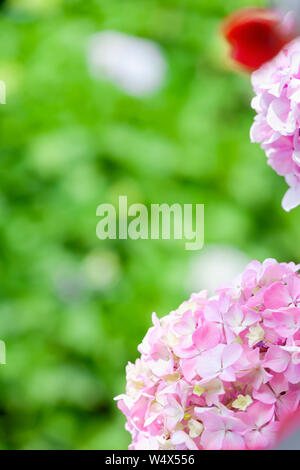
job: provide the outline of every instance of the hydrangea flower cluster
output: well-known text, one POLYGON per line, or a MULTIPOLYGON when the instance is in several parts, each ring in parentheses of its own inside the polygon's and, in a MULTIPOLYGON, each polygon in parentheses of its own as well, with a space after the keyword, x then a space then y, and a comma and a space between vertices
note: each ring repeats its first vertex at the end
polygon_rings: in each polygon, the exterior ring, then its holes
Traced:
POLYGON ((252 261, 235 282, 218 290, 210 299, 205 291, 193 295, 177 309, 160 320, 153 313, 153 323, 139 348, 141 356, 134 364, 128 363, 126 393, 117 397, 119 409, 127 416, 126 428, 132 435, 131 449, 177 450, 262 449, 268 448, 275 443, 277 430, 287 414, 298 409, 300 397, 300 278, 298 273, 300 266, 293 263, 279 263, 270 258, 262 263, 252 261))
POLYGON ((300 37, 283 48, 281 52, 271 61, 264 65, 252 75, 252 82, 256 95, 251 104, 257 113, 251 132, 251 140, 260 144, 265 151, 270 165, 279 175, 284 176, 287 183, 290 187, 284 197, 282 203, 283 208, 288 211, 300 205, 300 37))

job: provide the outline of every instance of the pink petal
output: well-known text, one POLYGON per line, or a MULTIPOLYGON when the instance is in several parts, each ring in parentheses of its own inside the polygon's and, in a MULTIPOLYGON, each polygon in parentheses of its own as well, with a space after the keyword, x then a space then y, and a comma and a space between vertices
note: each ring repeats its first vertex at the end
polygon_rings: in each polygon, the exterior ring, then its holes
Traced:
POLYGON ((299 277, 290 276, 288 280, 287 279, 287 284, 292 297, 293 301, 298 301, 296 300, 300 298, 300 281, 299 277))
POLYGON ((261 427, 268 423, 273 417, 274 415, 274 406, 272 405, 268 405, 258 402, 256 402, 248 408, 247 412, 251 417, 255 423, 257 427, 261 427))
POLYGON ((276 395, 278 395, 282 393, 282 392, 286 392, 289 388, 289 385, 287 380, 284 374, 276 374, 269 383, 270 386, 276 395))
POLYGON ((171 437, 171 442, 175 445, 185 445, 187 449, 192 450, 198 450, 197 446, 196 445, 192 439, 188 436, 188 434, 183 431, 177 431, 173 433, 171 437))
POLYGON ((203 422, 205 429, 214 432, 218 432, 216 431, 223 430, 224 432, 225 427, 224 422, 221 416, 215 412, 213 411, 206 411, 202 413, 201 414, 201 421, 203 422))
POLYGON ((198 358, 196 357, 193 358, 183 359, 180 361, 182 372, 186 380, 190 382, 191 381, 192 381, 197 374, 196 367, 196 366, 198 362, 198 358))
POLYGON ((222 356, 222 364, 224 369, 234 364, 240 357, 242 355, 243 349, 241 345, 236 343, 233 343, 225 347, 222 356))
POLYGON ((199 375, 203 378, 209 377, 213 376, 221 370, 221 355, 225 347, 226 346, 221 344, 210 350, 203 353, 198 357, 197 364, 196 368, 199 375))
POLYGON ((284 372, 286 369, 290 360, 290 356, 289 353, 283 350, 278 346, 271 346, 268 350, 265 356, 264 363, 264 367, 270 368, 272 370, 276 372, 284 372))
POLYGON ((296 123, 294 119, 290 117, 290 103, 288 99, 282 98, 278 98, 273 100, 268 109, 267 116, 267 121, 270 127, 272 127, 274 131, 277 131, 284 135, 290 134, 294 132, 296 123))
POLYGON ((289 415, 294 412, 298 408, 300 396, 300 391, 296 389, 296 391, 289 392, 284 395, 281 396, 277 403, 277 412, 279 419, 281 419, 286 416, 289 415))
POLYGON ((245 443, 243 437, 236 433, 229 431, 227 431, 224 438, 223 443, 222 450, 243 450, 245 447, 245 443))
POLYGON ((264 304, 266 308, 275 309, 288 306, 291 302, 291 298, 288 291, 287 287, 280 282, 278 282, 273 284, 265 291, 264 296, 264 304))
POLYGON ((213 322, 213 321, 217 322, 221 322, 222 320, 222 316, 220 312, 218 307, 218 303, 215 301, 210 301, 204 310, 204 315, 207 321, 213 322))
POLYGON ((264 385, 263 384, 259 390, 254 390, 253 393, 253 398, 254 398, 266 404, 273 404, 275 403, 277 399, 275 395, 270 389, 270 388, 264 385))
POLYGON ((216 432, 208 430, 204 430, 204 431, 201 437, 201 442, 205 450, 221 450, 223 441, 225 435, 225 431, 223 430, 216 431, 216 432))
POLYGON ((278 312, 273 312, 274 326, 275 330, 283 337, 288 337, 296 333, 299 328, 300 322, 300 309, 291 307, 284 311, 278 312))
POLYGON ((231 307, 226 315, 226 321, 229 325, 233 327, 238 326, 242 323, 244 316, 241 308, 236 305, 232 306, 234 307, 231 307))
POLYGON ((219 378, 224 381, 227 382, 231 382, 235 381, 236 377, 235 376, 235 372, 233 368, 231 367, 229 367, 223 371, 219 374, 219 378))
POLYGON ((300 382, 300 364, 293 364, 291 361, 290 363, 286 371, 285 370, 285 375, 288 381, 292 383, 293 384, 298 384, 296 383, 300 382))
POLYGON ((285 176, 294 171, 293 152, 292 146, 290 149, 282 150, 272 150, 267 152, 268 158, 268 164, 281 176, 285 176))
POLYGON ((300 183, 299 185, 289 188, 284 197, 282 201, 282 206, 284 210, 288 212, 293 209, 297 207, 300 203, 300 183))
POLYGON ((267 437, 263 436, 261 432, 257 430, 254 430, 249 432, 244 436, 246 443, 246 445, 249 450, 257 450, 266 449, 269 445, 269 441, 267 437))
POLYGON ((261 320, 261 316, 258 312, 251 309, 246 308, 244 309, 245 313, 245 325, 249 326, 261 320))
POLYGON ((193 341, 199 351, 207 350, 215 347, 219 343, 221 334, 219 329, 214 323, 208 322, 203 326, 197 329, 193 335, 193 341))
POLYGON ((183 314, 182 318, 179 322, 175 323, 174 328, 173 326, 175 333, 176 333, 180 335, 186 335, 191 334, 194 332, 195 326, 195 320, 193 316, 192 310, 188 310, 183 314))

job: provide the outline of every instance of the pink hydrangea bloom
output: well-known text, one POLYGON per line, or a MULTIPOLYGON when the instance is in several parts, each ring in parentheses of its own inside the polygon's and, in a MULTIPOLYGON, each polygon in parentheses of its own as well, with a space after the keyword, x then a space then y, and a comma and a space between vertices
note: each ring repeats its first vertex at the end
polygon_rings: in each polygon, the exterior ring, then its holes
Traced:
POLYGON ((193 295, 177 309, 160 320, 153 313, 153 323, 139 348, 141 356, 134 364, 128 363, 126 393, 117 397, 119 409, 127 416, 126 428, 132 435, 131 449, 177 450, 214 449, 263 449, 271 447, 276 441, 277 430, 288 414, 299 410, 300 390, 300 265, 281 263, 269 259, 261 263, 252 261, 235 282, 220 289, 210 299, 205 292, 193 295))
POLYGON ((289 44, 272 60, 253 73, 252 82, 256 95, 253 99, 252 106, 257 113, 251 132, 251 140, 261 144, 267 155, 269 165, 280 175, 284 176, 289 188, 284 197, 282 203, 283 208, 288 211, 300 205, 300 37, 289 44))

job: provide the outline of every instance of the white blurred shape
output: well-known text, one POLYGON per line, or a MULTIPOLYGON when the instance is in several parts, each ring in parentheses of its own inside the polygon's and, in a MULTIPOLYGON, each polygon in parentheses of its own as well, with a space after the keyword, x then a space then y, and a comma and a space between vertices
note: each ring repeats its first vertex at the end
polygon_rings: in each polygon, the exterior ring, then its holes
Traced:
POLYGON ((277 8, 282 10, 286 12, 289 11, 299 11, 299 0, 272 0, 271 5, 273 8, 277 8))
POLYGON ((93 77, 102 79, 105 78, 110 80, 131 96, 142 96, 156 91, 162 84, 164 80, 166 72, 166 62, 160 47, 152 41, 131 36, 115 31, 104 31, 93 35, 90 40, 88 57, 90 71, 93 77))
POLYGON ((300 28, 300 4, 299 0, 273 0, 271 3, 271 7, 277 9, 283 13, 284 14, 288 13, 292 14, 291 20, 292 18, 294 21, 294 25, 296 24, 297 27, 300 28))
POLYGON ((276 447, 276 450, 300 450, 300 432, 299 427, 294 433, 287 438, 276 447))
POLYGON ((191 259, 190 267, 189 267, 186 285, 188 292, 198 292, 203 289, 208 290, 209 294, 211 294, 217 289, 226 284, 233 282, 236 277, 243 271, 250 260, 245 253, 233 247, 225 245, 209 245, 191 259))
POLYGON ((83 266, 85 278, 87 283, 90 288, 101 291, 104 291, 115 286, 119 279, 120 275, 120 262, 117 254, 111 251, 101 251, 92 253, 86 258, 83 266))
POLYGON ((86 291, 86 284, 84 279, 79 271, 76 272, 75 270, 71 271, 67 269, 56 272, 54 278, 54 283, 56 291, 59 296, 63 301, 68 302, 75 302, 81 299, 84 295, 86 291))

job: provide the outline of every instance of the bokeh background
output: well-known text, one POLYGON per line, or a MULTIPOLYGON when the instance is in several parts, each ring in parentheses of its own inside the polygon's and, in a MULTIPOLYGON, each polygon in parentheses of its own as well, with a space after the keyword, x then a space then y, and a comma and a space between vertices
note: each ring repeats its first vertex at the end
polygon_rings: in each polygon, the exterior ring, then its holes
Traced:
POLYGON ((267 166, 263 152, 249 141, 249 131, 253 118, 250 103, 252 92, 248 76, 235 73, 224 64, 224 50, 217 32, 221 19, 237 7, 261 5, 265 2, 246 0, 1 0, 0 15, 0 77, 7 85, 7 105, 0 105, 0 336, 6 343, 8 364, 0 367, 0 449, 125 449, 129 442, 129 435, 124 429, 124 419, 112 398, 125 388, 125 364, 137 357, 137 348, 150 324, 152 310, 162 316, 175 308, 194 290, 212 286, 221 271, 228 278, 250 258, 276 257, 280 261, 300 261, 299 226, 300 208, 287 215, 281 208, 281 199, 286 189, 283 179, 267 166), (130 203, 205 203, 205 247, 202 253, 186 252, 182 241, 101 241, 96 238, 96 207, 103 202, 117 203, 118 195, 127 195, 130 203), (123 56, 121 78, 128 73, 129 89, 119 84, 114 68, 109 79, 91 63, 91 36, 104 31, 111 31, 149 40, 160 59, 152 66, 162 66, 156 87, 134 93, 134 69, 129 73, 123 56))

